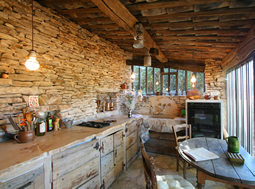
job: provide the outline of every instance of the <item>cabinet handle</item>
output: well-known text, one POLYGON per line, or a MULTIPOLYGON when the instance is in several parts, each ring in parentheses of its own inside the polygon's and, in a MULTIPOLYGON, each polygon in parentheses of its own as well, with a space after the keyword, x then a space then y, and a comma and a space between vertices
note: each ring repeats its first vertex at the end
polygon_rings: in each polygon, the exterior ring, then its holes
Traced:
POLYGON ((99 150, 101 151, 101 149, 103 154, 104 152, 104 143, 102 141, 102 145, 99 150))
POLYGON ((100 147, 99 143, 97 142, 95 146, 94 147, 97 151, 100 147))
POLYGON ((125 136, 125 135, 122 131, 122 141, 123 139, 125 136))
POLYGON ((100 189, 105 189, 105 182, 103 178, 103 183, 100 187, 100 189))
POLYGON ((128 132, 128 128, 127 129, 126 127, 125 132, 128 132))
POLYGON ((31 181, 26 184, 18 188, 19 189, 24 189, 31 185, 33 182, 34 181, 31 181))

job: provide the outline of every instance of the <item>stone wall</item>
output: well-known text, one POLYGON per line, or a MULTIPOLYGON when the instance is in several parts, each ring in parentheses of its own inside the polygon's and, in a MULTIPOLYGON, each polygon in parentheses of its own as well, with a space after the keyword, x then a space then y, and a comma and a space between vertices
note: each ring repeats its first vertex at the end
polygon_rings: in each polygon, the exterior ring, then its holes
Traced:
POLYGON ((130 83, 131 66, 126 66, 126 59, 130 56, 117 46, 84 29, 48 8, 43 7, 34 1, 34 49, 37 53, 37 59, 40 64, 40 68, 36 71, 30 71, 25 68, 24 64, 29 53, 32 47, 31 6, 27 0, 2 0, 0 3, 0 51, 1 55, 0 64, 0 73, 9 72, 9 79, 0 78, 0 124, 4 124, 8 122, 6 117, 10 115, 15 115, 21 112, 22 108, 26 107, 28 111, 34 112, 37 109, 45 111, 56 111, 58 116, 62 118, 74 119, 74 122, 78 122, 98 118, 104 117, 119 113, 119 97, 120 85, 125 82, 130 83), (97 95, 103 93, 116 93, 116 110, 110 112, 100 113, 96 113, 96 101, 97 95), (28 97, 32 95, 39 96, 40 107, 27 107, 28 102, 28 97))
POLYGON ((218 93, 220 99, 223 100, 223 122, 224 128, 227 128, 227 118, 226 97, 226 71, 221 68, 221 61, 213 60, 206 60, 205 63, 205 78, 206 92, 212 93, 211 94, 212 97, 214 93, 218 93))

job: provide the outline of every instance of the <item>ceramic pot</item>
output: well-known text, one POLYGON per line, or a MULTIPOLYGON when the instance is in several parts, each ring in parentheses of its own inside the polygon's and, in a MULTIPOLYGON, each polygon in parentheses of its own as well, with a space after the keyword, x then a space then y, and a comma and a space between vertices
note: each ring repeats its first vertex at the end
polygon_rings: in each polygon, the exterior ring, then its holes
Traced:
POLYGON ((34 141, 35 134, 34 130, 29 130, 31 131, 20 131, 16 136, 15 134, 14 139, 20 143, 26 143, 34 141))
POLYGON ((239 142, 238 137, 234 136, 230 136, 225 140, 227 140, 228 146, 228 151, 234 153, 239 153, 239 142))

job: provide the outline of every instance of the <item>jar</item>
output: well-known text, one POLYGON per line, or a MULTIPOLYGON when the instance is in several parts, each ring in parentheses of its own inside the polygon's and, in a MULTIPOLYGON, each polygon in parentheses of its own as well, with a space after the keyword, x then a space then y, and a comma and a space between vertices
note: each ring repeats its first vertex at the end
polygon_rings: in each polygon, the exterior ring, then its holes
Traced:
POLYGON ((2 73, 2 78, 9 79, 9 73, 5 72, 6 73, 2 73))

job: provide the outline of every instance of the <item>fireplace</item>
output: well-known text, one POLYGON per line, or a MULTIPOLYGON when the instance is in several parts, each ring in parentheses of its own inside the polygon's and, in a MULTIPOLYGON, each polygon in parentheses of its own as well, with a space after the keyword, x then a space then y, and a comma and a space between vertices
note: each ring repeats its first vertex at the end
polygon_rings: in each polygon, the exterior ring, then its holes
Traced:
POLYGON ((186 101, 187 123, 191 124, 192 132, 192 137, 204 137, 217 138, 221 139, 223 138, 223 134, 222 113, 222 101, 220 100, 188 100, 186 101))

